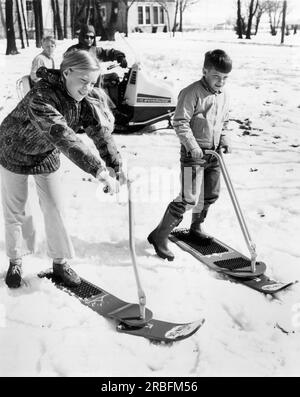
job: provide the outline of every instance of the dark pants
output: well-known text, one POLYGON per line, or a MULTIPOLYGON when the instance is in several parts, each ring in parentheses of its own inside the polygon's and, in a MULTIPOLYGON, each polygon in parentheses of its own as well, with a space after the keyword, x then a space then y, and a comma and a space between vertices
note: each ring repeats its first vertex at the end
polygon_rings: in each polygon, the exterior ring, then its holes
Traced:
POLYGON ((199 222, 203 222, 206 216, 209 206, 215 202, 218 199, 220 191, 220 167, 217 159, 211 155, 205 155, 203 159, 205 160, 204 165, 189 165, 181 164, 181 189, 180 193, 169 205, 169 209, 172 215, 182 219, 184 213, 191 209, 195 217, 198 218, 199 222))

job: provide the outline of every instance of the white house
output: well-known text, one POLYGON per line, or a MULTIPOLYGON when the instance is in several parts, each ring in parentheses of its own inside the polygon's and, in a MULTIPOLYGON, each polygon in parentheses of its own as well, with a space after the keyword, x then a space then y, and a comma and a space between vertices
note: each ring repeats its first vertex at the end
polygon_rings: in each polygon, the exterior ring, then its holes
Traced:
MULTIPOLYGON (((131 5, 128 11, 128 32, 140 31, 141 32, 152 32, 163 31, 173 27, 175 8, 175 0, 164 0, 160 1, 150 0, 143 0, 133 1, 128 0, 127 5, 131 5)), ((14 0, 15 30, 16 38, 19 37, 16 2, 17 1, 21 11, 21 5, 23 6, 27 28, 28 28, 29 38, 34 38, 35 30, 33 4, 33 0, 18 0, 14 0)), ((117 29, 123 33, 125 30, 126 14, 125 10, 126 6, 124 0, 103 0, 101 3, 101 14, 104 22, 108 22, 111 14, 112 4, 118 3, 119 11, 119 17, 117 29)), ((53 16, 51 0, 40 0, 42 5, 43 23, 44 35, 53 34, 53 16)), ((0 0, 0 38, 6 38, 5 25, 5 0, 0 0)), ((61 19, 63 22, 63 0, 58 0, 60 8, 61 19)), ((68 36, 71 37, 70 22, 70 12, 68 12, 68 36)), ((93 2, 91 2, 91 12, 96 12, 93 8, 93 2)), ((69 4, 70 11, 70 0, 68 0, 69 4)))
POLYGON ((129 9, 128 18, 128 31, 130 32, 134 31, 149 32, 163 31, 166 25, 167 29, 170 23, 170 28, 172 29, 174 20, 175 8, 175 0, 159 1, 140 0, 134 2, 129 9))

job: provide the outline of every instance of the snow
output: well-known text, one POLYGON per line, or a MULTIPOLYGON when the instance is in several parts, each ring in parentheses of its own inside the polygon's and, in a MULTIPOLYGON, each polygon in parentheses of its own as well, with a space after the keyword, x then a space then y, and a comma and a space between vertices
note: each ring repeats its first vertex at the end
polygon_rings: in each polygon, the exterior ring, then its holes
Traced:
MULTIPOLYGON (((36 254, 24 258, 24 284, 19 290, 9 290, 4 281, 7 264, 5 252, 3 217, 0 211, 0 374, 4 376, 300 376, 300 282, 272 298, 226 280, 171 243, 176 258, 174 262, 164 261, 156 256, 145 238, 159 221, 168 203, 177 194, 179 185, 179 142, 174 132, 161 123, 157 132, 131 135, 114 135, 133 176, 140 176, 133 185, 136 250, 142 282, 147 298, 147 306, 153 311, 155 318, 178 322, 190 321, 205 317, 206 321, 202 328, 190 338, 169 346, 152 344, 145 339, 115 332, 115 324, 101 317, 65 293, 54 288, 48 280, 36 278, 36 274, 52 264, 46 255, 43 222, 33 181, 30 181, 30 198, 39 234, 39 246, 36 254)), ((228 86, 231 98, 231 133, 234 150, 225 159, 251 234, 257 246, 258 259, 266 262, 268 275, 282 281, 300 280, 300 199, 300 143, 299 132, 300 110, 299 81, 300 71, 299 34, 287 36, 285 46, 278 45, 279 37, 262 35, 250 41, 238 41, 231 32, 193 32, 172 37, 162 34, 131 34, 127 41, 143 61, 145 71, 151 77, 172 82, 176 93, 186 85, 200 78, 204 53, 209 49, 222 48, 233 57, 234 67, 228 86), (251 130, 239 128, 247 125, 246 118, 251 119, 251 130)), ((62 156, 61 178, 69 229, 77 254, 71 265, 83 277, 126 300, 136 302, 137 294, 128 241, 128 211, 125 191, 118 201, 103 194, 96 184, 89 181, 90 177, 62 156)), ((29 72, 31 60, 39 51, 33 44, 14 56, 4 56, 6 43, 0 42, 1 88, 0 121, 17 103, 15 84, 18 78, 29 72)), ((220 198, 211 209, 204 229, 247 255, 247 249, 224 184, 220 198)), ((112 46, 126 51, 130 63, 134 62, 134 55, 123 39, 119 36, 115 43, 103 43, 108 48, 112 46)), ((56 59, 58 65, 65 49, 74 42, 66 40, 58 43, 56 59)), ((188 212, 181 226, 189 227, 190 216, 188 212)), ((85 136, 81 138, 94 150, 92 142, 85 136)))

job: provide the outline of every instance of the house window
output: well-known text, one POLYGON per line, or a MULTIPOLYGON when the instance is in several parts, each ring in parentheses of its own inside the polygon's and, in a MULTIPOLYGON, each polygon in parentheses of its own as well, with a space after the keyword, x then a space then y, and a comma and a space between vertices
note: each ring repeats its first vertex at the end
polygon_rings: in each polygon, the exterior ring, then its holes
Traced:
POLYGON ((159 7, 155 6, 153 8, 153 24, 155 25, 159 24, 158 12, 158 8, 159 7))
POLYGON ((31 0, 27 0, 26 2, 26 6, 27 22, 27 26, 28 30, 34 30, 35 26, 34 18, 33 5, 33 1, 31 0))
POLYGON ((143 8, 142 6, 138 6, 138 24, 141 25, 143 24, 143 8))
POLYGON ((33 4, 32 0, 27 0, 26 3, 26 11, 32 11, 33 9, 33 4))
POLYGON ((160 10, 160 23, 163 24, 165 23, 164 14, 164 9, 161 5, 160 10))
POLYGON ((151 23, 150 18, 150 6, 146 6, 145 9, 145 24, 149 24, 151 23))

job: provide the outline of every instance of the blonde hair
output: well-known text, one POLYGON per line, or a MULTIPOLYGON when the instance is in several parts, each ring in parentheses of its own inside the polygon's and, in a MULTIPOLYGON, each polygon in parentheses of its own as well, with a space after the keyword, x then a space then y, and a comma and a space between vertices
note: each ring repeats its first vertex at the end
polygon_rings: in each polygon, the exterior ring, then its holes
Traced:
POLYGON ((87 71, 100 71, 100 66, 99 62, 96 57, 85 50, 77 50, 75 51, 70 51, 65 53, 62 61, 60 67, 60 71, 62 72, 68 69, 73 69, 87 71))
POLYGON ((49 43, 56 45, 56 42, 54 37, 52 36, 47 36, 43 37, 42 41, 42 45, 43 45, 47 42, 51 42, 49 43))
MULTIPOLYGON (((95 118, 102 127, 112 132, 114 125, 114 117, 108 104, 112 102, 110 99, 102 88, 94 88, 91 93, 86 96, 86 101, 91 105, 93 112, 95 118)), ((100 66, 99 62, 95 56, 85 50, 73 50, 75 51, 66 52, 63 57, 63 60, 60 66, 61 73, 68 69, 83 71, 98 71, 100 76, 100 66)))

